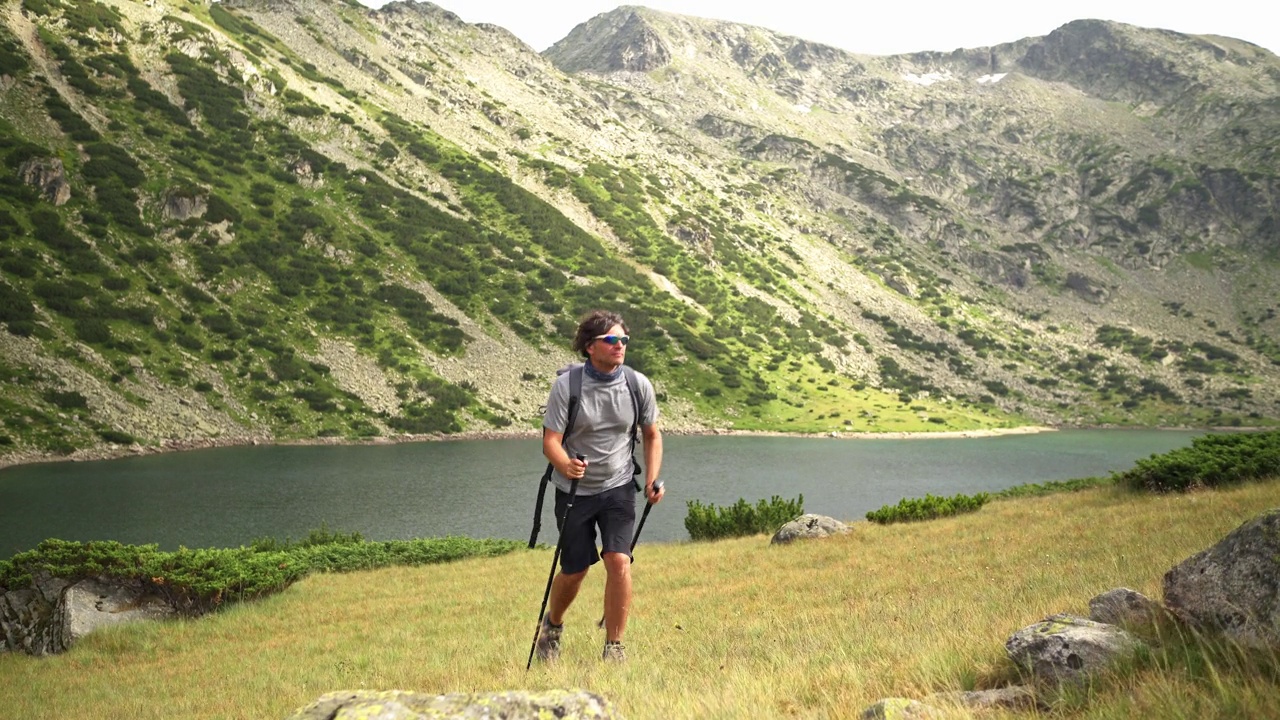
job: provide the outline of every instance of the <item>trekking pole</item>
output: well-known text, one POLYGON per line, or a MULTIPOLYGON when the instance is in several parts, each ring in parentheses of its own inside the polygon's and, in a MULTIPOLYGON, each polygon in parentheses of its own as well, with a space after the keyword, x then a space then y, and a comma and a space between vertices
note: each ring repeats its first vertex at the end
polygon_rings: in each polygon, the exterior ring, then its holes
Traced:
MULTIPOLYGON (((525 671, 530 670, 537 641, 541 628, 541 622, 546 610, 558 562, 562 551, 566 527, 575 499, 579 478, 571 480, 569 495, 564 514, 559 527, 557 546, 554 552, 551 567, 535 629, 534 639, 530 649, 525 671)), ((579 454, 575 457, 580 461, 585 461, 585 456, 579 454)))
MULTIPOLYGON (((630 546, 631 563, 634 563, 634 551, 645 522, 653 505, 652 501, 648 501, 644 510, 630 546)), ((663 482, 660 480, 655 482, 654 487, 655 495, 663 486, 663 482)), ((604 628, 605 624, 605 617, 603 614, 597 625, 598 628, 604 628)))

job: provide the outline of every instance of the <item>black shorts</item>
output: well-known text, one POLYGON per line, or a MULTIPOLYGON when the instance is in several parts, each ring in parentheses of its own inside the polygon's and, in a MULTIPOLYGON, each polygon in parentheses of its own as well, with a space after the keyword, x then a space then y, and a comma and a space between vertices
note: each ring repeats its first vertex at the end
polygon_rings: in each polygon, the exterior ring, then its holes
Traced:
MULTIPOLYGON (((563 546, 560 564, 564 574, 575 574, 586 570, 600 560, 600 554, 614 552, 630 555, 630 545, 636 518, 636 490, 631 482, 623 486, 594 495, 576 496, 567 527, 563 527, 563 546), (596 546, 596 529, 598 525, 602 542, 599 555, 596 546)), ((562 525, 569 495, 557 488, 555 503, 556 522, 562 525)))

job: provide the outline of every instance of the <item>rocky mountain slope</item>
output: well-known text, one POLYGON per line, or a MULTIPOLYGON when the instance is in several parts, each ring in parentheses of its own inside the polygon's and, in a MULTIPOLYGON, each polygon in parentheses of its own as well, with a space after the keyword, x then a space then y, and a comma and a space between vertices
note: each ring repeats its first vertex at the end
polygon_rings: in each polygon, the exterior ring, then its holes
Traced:
POLYGON ((1086 20, 998 47, 886 57, 861 56, 758 28, 624 7, 589 20, 540 56, 500 27, 469 24, 430 3, 392 3, 377 11, 343 0, 124 1, 6 0, 0 27, 0 324, 0 448, 10 460, 118 449, 306 438, 382 438, 535 428, 551 375, 568 360, 567 339, 577 314, 594 306, 620 308, 633 324, 629 360, 655 380, 669 425, 818 432, 971 429, 1018 423, 1260 425, 1280 418, 1280 253, 1280 59, 1248 43, 1086 20))

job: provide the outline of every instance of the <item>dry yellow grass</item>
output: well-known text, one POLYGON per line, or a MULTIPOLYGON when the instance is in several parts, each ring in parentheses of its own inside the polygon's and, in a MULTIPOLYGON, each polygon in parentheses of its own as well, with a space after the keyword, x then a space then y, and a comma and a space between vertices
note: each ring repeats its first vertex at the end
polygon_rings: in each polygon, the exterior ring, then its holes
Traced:
MULTIPOLYGON (((628 637, 630 663, 619 667, 600 663, 602 635, 593 627, 601 609, 602 575, 596 571, 567 620, 563 658, 557 665, 523 669, 552 553, 544 550, 447 565, 311 577, 279 595, 196 620, 104 630, 59 657, 0 656, 0 716, 20 718, 281 718, 329 690, 366 688, 445 692, 557 688, 584 688, 609 697, 627 718, 852 718, 878 698, 993 685, 1013 676, 1002 645, 1012 632, 1057 611, 1086 614, 1089 597, 1125 585, 1159 599, 1162 573, 1262 511, 1280 504, 1280 480, 1228 490, 1169 496, 1136 496, 1109 489, 993 503, 975 514, 919 524, 880 526, 860 522, 848 536, 775 548, 762 536, 710 543, 642 544, 634 566, 637 594, 628 637)), ((1132 673, 1097 691, 1087 704, 1064 705, 1053 712, 1062 717, 1278 717, 1280 698, 1273 683, 1247 676, 1197 680, 1194 674, 1156 668, 1132 673)))

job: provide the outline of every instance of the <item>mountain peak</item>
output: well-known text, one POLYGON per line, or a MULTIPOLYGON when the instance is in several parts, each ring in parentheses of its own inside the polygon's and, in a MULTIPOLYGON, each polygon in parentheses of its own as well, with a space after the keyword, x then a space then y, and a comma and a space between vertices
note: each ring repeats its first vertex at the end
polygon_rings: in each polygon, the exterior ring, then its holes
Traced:
POLYGON ((653 12, 644 7, 622 6, 614 10, 597 16, 577 26, 564 38, 547 49, 544 55, 565 72, 593 71, 598 72, 613 72, 624 71, 645 72, 661 68, 670 62, 672 53, 662 36, 645 16, 653 12))

